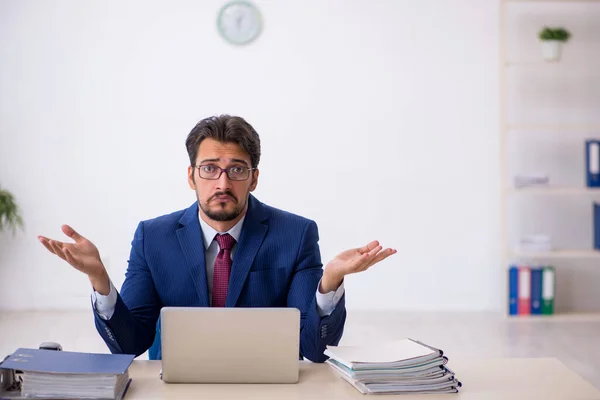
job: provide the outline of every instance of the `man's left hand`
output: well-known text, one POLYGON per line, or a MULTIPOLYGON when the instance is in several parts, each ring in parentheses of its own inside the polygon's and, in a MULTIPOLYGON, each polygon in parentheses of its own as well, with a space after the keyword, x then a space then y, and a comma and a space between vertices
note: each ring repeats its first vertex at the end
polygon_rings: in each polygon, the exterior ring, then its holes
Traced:
POLYGON ((373 241, 363 247, 347 250, 339 254, 326 265, 319 289, 320 293, 327 293, 336 290, 342 283, 344 276, 366 270, 375 264, 396 253, 395 249, 388 248, 384 250, 378 241, 373 241))

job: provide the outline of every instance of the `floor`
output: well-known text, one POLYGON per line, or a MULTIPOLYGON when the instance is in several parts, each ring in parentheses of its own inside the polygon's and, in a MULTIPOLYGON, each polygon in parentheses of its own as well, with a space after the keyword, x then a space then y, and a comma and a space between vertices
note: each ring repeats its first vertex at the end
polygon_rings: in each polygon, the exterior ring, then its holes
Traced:
MULTIPOLYGON (((359 344, 369 341, 381 341, 404 337, 411 337, 443 350, 449 359, 448 367, 452 368, 452 360, 456 358, 533 357, 555 357, 600 390, 600 315, 559 315, 548 317, 509 318, 502 315, 489 313, 426 313, 349 311, 342 344, 359 344)), ((109 352, 95 329, 92 314, 87 311, 0 312, 0 357, 10 354, 19 347, 37 347, 41 342, 50 341, 59 342, 66 351, 109 352)))

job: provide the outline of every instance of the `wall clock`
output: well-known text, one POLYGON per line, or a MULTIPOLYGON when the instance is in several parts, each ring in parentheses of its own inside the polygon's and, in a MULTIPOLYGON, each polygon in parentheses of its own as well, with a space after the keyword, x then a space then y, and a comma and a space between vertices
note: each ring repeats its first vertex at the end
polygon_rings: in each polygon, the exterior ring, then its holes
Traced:
POLYGON ((260 34, 262 30, 262 17, 259 10, 251 3, 247 1, 231 1, 223 6, 219 12, 217 20, 217 25, 220 35, 229 42, 236 45, 245 45, 254 41, 260 34))

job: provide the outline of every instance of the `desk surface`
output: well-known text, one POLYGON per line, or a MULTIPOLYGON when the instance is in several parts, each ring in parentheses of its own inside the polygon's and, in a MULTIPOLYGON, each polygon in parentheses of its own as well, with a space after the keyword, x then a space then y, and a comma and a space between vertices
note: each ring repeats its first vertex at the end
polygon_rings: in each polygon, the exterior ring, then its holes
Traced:
MULTIPOLYGON (((513 359, 495 359, 467 362, 450 361, 449 366, 464 384, 459 394, 424 395, 376 396, 383 398, 400 398, 404 400, 465 399, 487 400, 492 399, 542 399, 547 400, 570 399, 591 399, 600 400, 600 392, 556 359, 550 358, 517 358, 513 359)), ((125 400, 144 399, 242 399, 246 400, 259 399, 357 399, 366 397, 334 373, 328 365, 300 362, 300 381, 296 384, 168 384, 159 380, 160 361, 151 361, 135 360, 130 369, 130 374, 133 379, 125 400)))

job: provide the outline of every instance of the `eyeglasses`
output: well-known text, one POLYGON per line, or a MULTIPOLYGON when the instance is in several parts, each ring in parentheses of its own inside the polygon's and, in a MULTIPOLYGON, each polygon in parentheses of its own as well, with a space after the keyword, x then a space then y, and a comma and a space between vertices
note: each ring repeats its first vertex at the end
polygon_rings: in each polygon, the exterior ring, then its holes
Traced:
POLYGON ((251 171, 256 170, 256 168, 250 168, 242 166, 234 166, 227 168, 221 168, 215 165, 209 164, 204 165, 195 165, 194 167, 198 169, 200 178, 210 180, 218 180, 223 172, 225 172, 230 180, 235 181, 243 181, 248 179, 251 171))

